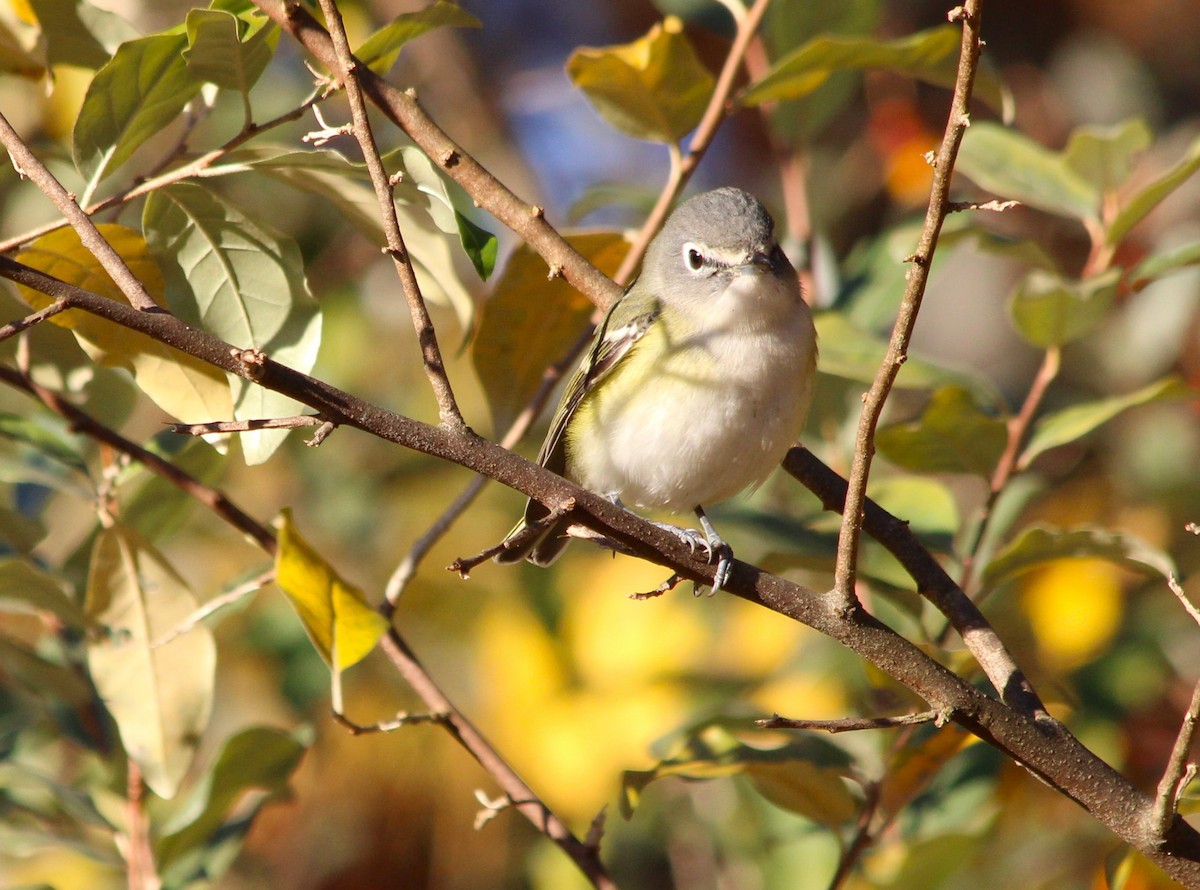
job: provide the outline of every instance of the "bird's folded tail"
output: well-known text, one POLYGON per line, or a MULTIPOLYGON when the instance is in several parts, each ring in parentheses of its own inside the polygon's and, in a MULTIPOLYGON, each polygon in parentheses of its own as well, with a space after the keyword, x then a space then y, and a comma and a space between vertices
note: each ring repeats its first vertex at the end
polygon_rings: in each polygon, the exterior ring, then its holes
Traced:
POLYGON ((557 559, 570 541, 567 531, 572 523, 569 519, 562 519, 544 527, 540 533, 533 532, 533 527, 545 522, 550 513, 543 505, 531 500, 527 506, 524 517, 506 536, 503 543, 507 545, 512 540, 516 545, 507 547, 492 558, 495 563, 503 565, 515 564, 525 560, 542 567, 548 566, 557 559), (518 542, 518 538, 528 538, 518 542))

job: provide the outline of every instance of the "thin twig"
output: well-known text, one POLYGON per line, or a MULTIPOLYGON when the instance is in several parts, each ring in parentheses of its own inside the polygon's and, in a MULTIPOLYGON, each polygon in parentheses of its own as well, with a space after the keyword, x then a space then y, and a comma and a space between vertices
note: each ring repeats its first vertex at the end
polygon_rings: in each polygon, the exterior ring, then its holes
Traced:
POLYGON ((1188 763, 1188 759, 1200 717, 1200 681, 1194 688, 1189 706, 1184 716, 1164 772, 1157 789, 1153 811, 1153 826, 1156 837, 1165 839, 1176 817, 1179 798, 1184 788, 1196 776, 1196 765, 1188 763))
POLYGON ((319 0, 338 61, 339 77, 346 91, 353 122, 352 132, 362 151, 378 202, 387 245, 386 253, 391 257, 407 303, 420 347, 425 371, 437 400, 441 423, 451 429, 461 429, 466 426, 453 394, 434 327, 422 294, 400 229, 391 182, 383 164, 372 130, 362 89, 359 82, 360 72, 367 70, 352 54, 336 0, 319 0))
POLYGON ((854 456, 837 550, 834 592, 838 608, 848 614, 859 608, 855 589, 859 543, 867 483, 874 451, 875 430, 896 376, 907 357, 907 351, 927 282, 948 202, 951 178, 959 146, 969 123, 969 104, 980 53, 980 27, 982 0, 970 0, 952 12, 951 18, 957 13, 963 27, 958 71, 950 111, 941 145, 936 156, 931 194, 922 232, 906 278, 907 284, 887 352, 870 390, 866 393, 858 427, 854 456))
POLYGON ((151 644, 151 649, 161 648, 189 631, 205 619, 221 609, 234 604, 267 585, 274 579, 274 567, 253 579, 238 585, 225 593, 210 600, 194 611, 178 625, 162 637, 151 644))
POLYGON ((762 729, 822 730, 832 733, 894 728, 932 722, 940 726, 949 720, 951 715, 946 709, 926 711, 912 714, 869 718, 815 719, 800 719, 784 718, 777 714, 771 717, 754 721, 762 729))
POLYGON ((402 712, 397 713, 393 718, 372 724, 363 725, 351 721, 341 712, 334 710, 331 714, 332 719, 337 723, 345 728, 354 736, 361 735, 392 732, 407 726, 425 723, 434 723, 445 724, 449 715, 442 712, 422 712, 418 713, 402 712))
MULTIPOLYGON (((213 165, 251 139, 282 125, 301 118, 309 108, 327 97, 323 94, 314 93, 296 108, 258 125, 250 124, 222 145, 185 165, 138 183, 123 193, 106 198, 85 208, 83 212, 90 217, 105 210, 122 205, 169 185, 185 180, 213 175, 225 175, 228 170, 212 171, 213 165)), ((0 242, 0 254, 10 252, 35 239, 70 224, 64 219, 59 219, 0 242)))
POLYGON ((68 306, 65 301, 56 300, 41 309, 28 315, 21 319, 11 322, 0 327, 0 342, 1 342, 66 310, 68 306))
POLYGON ((690 140, 687 153, 681 156, 677 164, 673 163, 669 180, 626 255, 614 278, 619 283, 627 282, 640 262, 649 243, 661 227, 679 195, 704 156, 721 124, 730 112, 730 98, 737 74, 743 63, 750 43, 771 0, 758 0, 742 16, 735 16, 737 30, 705 111, 690 140))
POLYGON ((33 154, 5 117, 0 112, 0 139, 21 174, 32 180, 52 202, 76 231, 82 244, 94 256, 128 300, 133 307, 141 311, 164 312, 116 251, 100 233, 92 221, 77 204, 74 196, 68 192, 37 156, 33 154))
POLYGON ((188 424, 172 422, 165 424, 170 431, 181 435, 202 436, 218 433, 235 432, 245 432, 272 429, 292 429, 321 426, 327 422, 325 418, 315 415, 297 415, 288 417, 268 418, 228 421, 212 421, 188 424))

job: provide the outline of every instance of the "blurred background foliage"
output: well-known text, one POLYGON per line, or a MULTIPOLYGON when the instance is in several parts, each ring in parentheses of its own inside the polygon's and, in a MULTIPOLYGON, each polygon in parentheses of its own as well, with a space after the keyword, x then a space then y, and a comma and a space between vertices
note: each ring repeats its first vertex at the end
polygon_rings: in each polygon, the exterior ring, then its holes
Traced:
MULTIPOLYGON (((985 143, 1005 103, 977 104, 954 198, 1021 197, 1025 207, 952 216, 916 332, 915 354, 890 405, 872 492, 954 565, 966 551, 1010 569, 975 575, 989 616, 1054 710, 1096 752, 1147 790, 1158 780, 1200 664, 1200 637, 1156 569, 1175 567, 1194 601, 1200 598, 1200 550, 1184 524, 1200 520, 1200 426, 1186 388, 1200 382, 1200 177, 1186 177, 1130 231, 1113 237, 1114 211, 1194 153, 1200 131, 1200 20, 1189 0, 1042 0, 985 5, 988 77, 1008 90, 1020 143, 985 143), (1062 357, 1041 414, 1090 405, 1069 433, 1038 427, 1042 445, 1004 489, 987 530, 976 527, 1004 424, 1024 400, 1048 346, 1062 357), (1037 153, 1062 151, 1081 126, 1105 147, 1100 173, 1037 153), (1020 536, 1035 526, 1104 529, 1037 547, 1020 536), (931 453, 926 432, 965 430, 957 454, 931 453), (1141 391, 1109 412, 1098 401, 1141 391)), ((1169 883, 1089 817, 990 749, 951 728, 801 737, 752 729, 752 719, 774 713, 817 719, 921 710, 911 694, 825 637, 730 597, 626 599, 661 582, 663 570, 576 544, 553 570, 479 568, 466 583, 441 567, 498 540, 515 520, 522 498, 491 485, 403 592, 395 622, 441 686, 541 796, 581 834, 607 806, 603 856, 622 887, 825 888, 871 789, 879 836, 844 887, 1157 887, 1169 883)), ((489 777, 436 725, 354 738, 330 721, 329 673, 285 599, 271 586, 208 619, 218 652, 212 715, 179 795, 149 807, 168 883, 252 887, 569 888, 583 884, 571 863, 518 816, 504 812, 472 831, 489 777), (214 817, 224 831, 172 860, 166 839, 204 807, 209 782, 230 796, 214 817)), ((882 352, 927 191, 949 96, 945 88, 888 71, 839 72, 764 112, 742 107, 721 129, 692 186, 740 185, 770 204, 821 317, 823 378, 804 443, 838 471, 848 471, 859 396, 882 352)), ((610 128, 563 68, 577 47, 629 43, 674 14, 705 69, 719 71, 733 26, 717 2, 469 0, 481 29, 436 29, 405 47, 389 79, 415 89, 434 119, 521 196, 544 205, 553 224, 607 230, 640 222, 668 175, 668 151, 610 128)), ((126 775, 118 736, 81 667, 75 614, 16 608, 9 589, 1 617, 0 883, 73 889, 126 886, 111 827, 122 825, 126 775)), ((470 473, 345 429, 314 450, 295 432, 259 467, 161 432, 163 415, 117 371, 60 359, 58 385, 131 438, 156 442, 265 522, 287 507, 311 546, 375 604, 401 557, 470 478, 470 473)), ((391 269, 372 243, 313 193, 229 176, 220 189, 297 243, 324 321, 315 374, 370 401, 433 423, 438 419, 391 269)), ((423 276, 463 412, 474 429, 497 438, 514 346, 554 361, 591 311, 566 291, 542 298, 564 317, 500 306, 541 274, 495 221, 475 218, 501 239, 496 275, 485 285, 460 250, 423 276), (511 333, 537 328, 556 331, 533 343, 511 333)), ((115 477, 114 461, 13 391, 0 391, 0 409, 21 428, 0 434, 5 547, 66 581, 76 611, 98 522, 86 478, 115 477)), ((739 556, 819 589, 830 584, 836 521, 790 479, 778 478, 715 513, 739 556)), ((203 603, 264 571, 269 561, 206 511, 154 490, 156 547, 203 603)), ((818 35, 899 40, 945 23, 946 3, 869 0, 832 4, 776 0, 766 18, 760 70, 818 35)), ((92 71, 62 64, 46 77, 0 77, 0 109, 71 186, 70 138, 92 71)), ((932 650, 942 628, 887 557, 868 546, 861 595, 873 612, 932 650)), ((362 724, 421 706, 378 652, 345 675, 346 712, 362 724)), ((256 121, 291 110, 312 86, 286 36, 253 95, 256 121)), ((48 202, 0 166, 0 237, 11 238, 54 218, 48 202)), ((98 2, 143 34, 179 24, 189 2, 98 2)), ((341 5, 355 46, 412 4, 345 0, 341 5)), ((241 103, 221 100, 189 137, 195 146, 218 144, 241 126, 241 103)), ((29 334, 39 356, 78 352, 68 332, 44 324, 29 334)), ((590 251, 610 272, 619 257, 611 235, 589 234, 590 251)), ((273 134, 294 148, 315 123, 308 117, 273 134)), ((146 478, 129 469, 114 485, 129 500, 146 478)), ((939 657, 963 671, 971 668, 953 639, 939 657)), ((171 131, 143 150, 150 159, 170 149, 171 131)), ((18 2, 4 12, 11 31, 29 7, 18 2)), ((5 320, 28 310, 5 291, 5 320)), ((381 127, 385 148, 403 142, 381 127)))

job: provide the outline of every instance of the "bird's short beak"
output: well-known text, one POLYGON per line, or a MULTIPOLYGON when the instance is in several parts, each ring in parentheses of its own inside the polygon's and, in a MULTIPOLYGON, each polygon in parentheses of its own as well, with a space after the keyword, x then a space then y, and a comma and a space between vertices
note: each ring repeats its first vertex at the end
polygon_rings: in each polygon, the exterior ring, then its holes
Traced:
POLYGON ((771 256, 767 254, 756 252, 743 264, 738 267, 739 274, 754 274, 769 273, 773 271, 774 265, 771 256))

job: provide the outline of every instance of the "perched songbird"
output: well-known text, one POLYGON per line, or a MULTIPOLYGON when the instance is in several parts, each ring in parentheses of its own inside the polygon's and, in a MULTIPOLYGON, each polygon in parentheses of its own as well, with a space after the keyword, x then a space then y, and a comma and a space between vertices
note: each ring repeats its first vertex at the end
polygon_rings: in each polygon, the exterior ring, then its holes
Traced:
MULTIPOLYGON (((755 197, 736 188, 722 188, 695 196, 676 209, 647 249, 640 276, 607 313, 579 367, 566 388, 538 457, 541 465, 617 503, 650 510, 695 511, 705 534, 663 525, 718 560, 713 593, 725 584, 732 566, 732 551, 714 530, 703 509, 765 479, 796 440, 805 419, 814 383, 817 353, 815 329, 795 271, 776 241, 772 217, 755 197)), ((531 540, 507 548, 494 557, 501 564, 527 559, 541 566, 555 561, 568 542, 569 519, 562 519, 531 540)), ((544 506, 530 499, 521 522, 506 539, 506 543, 550 514, 544 506)))

